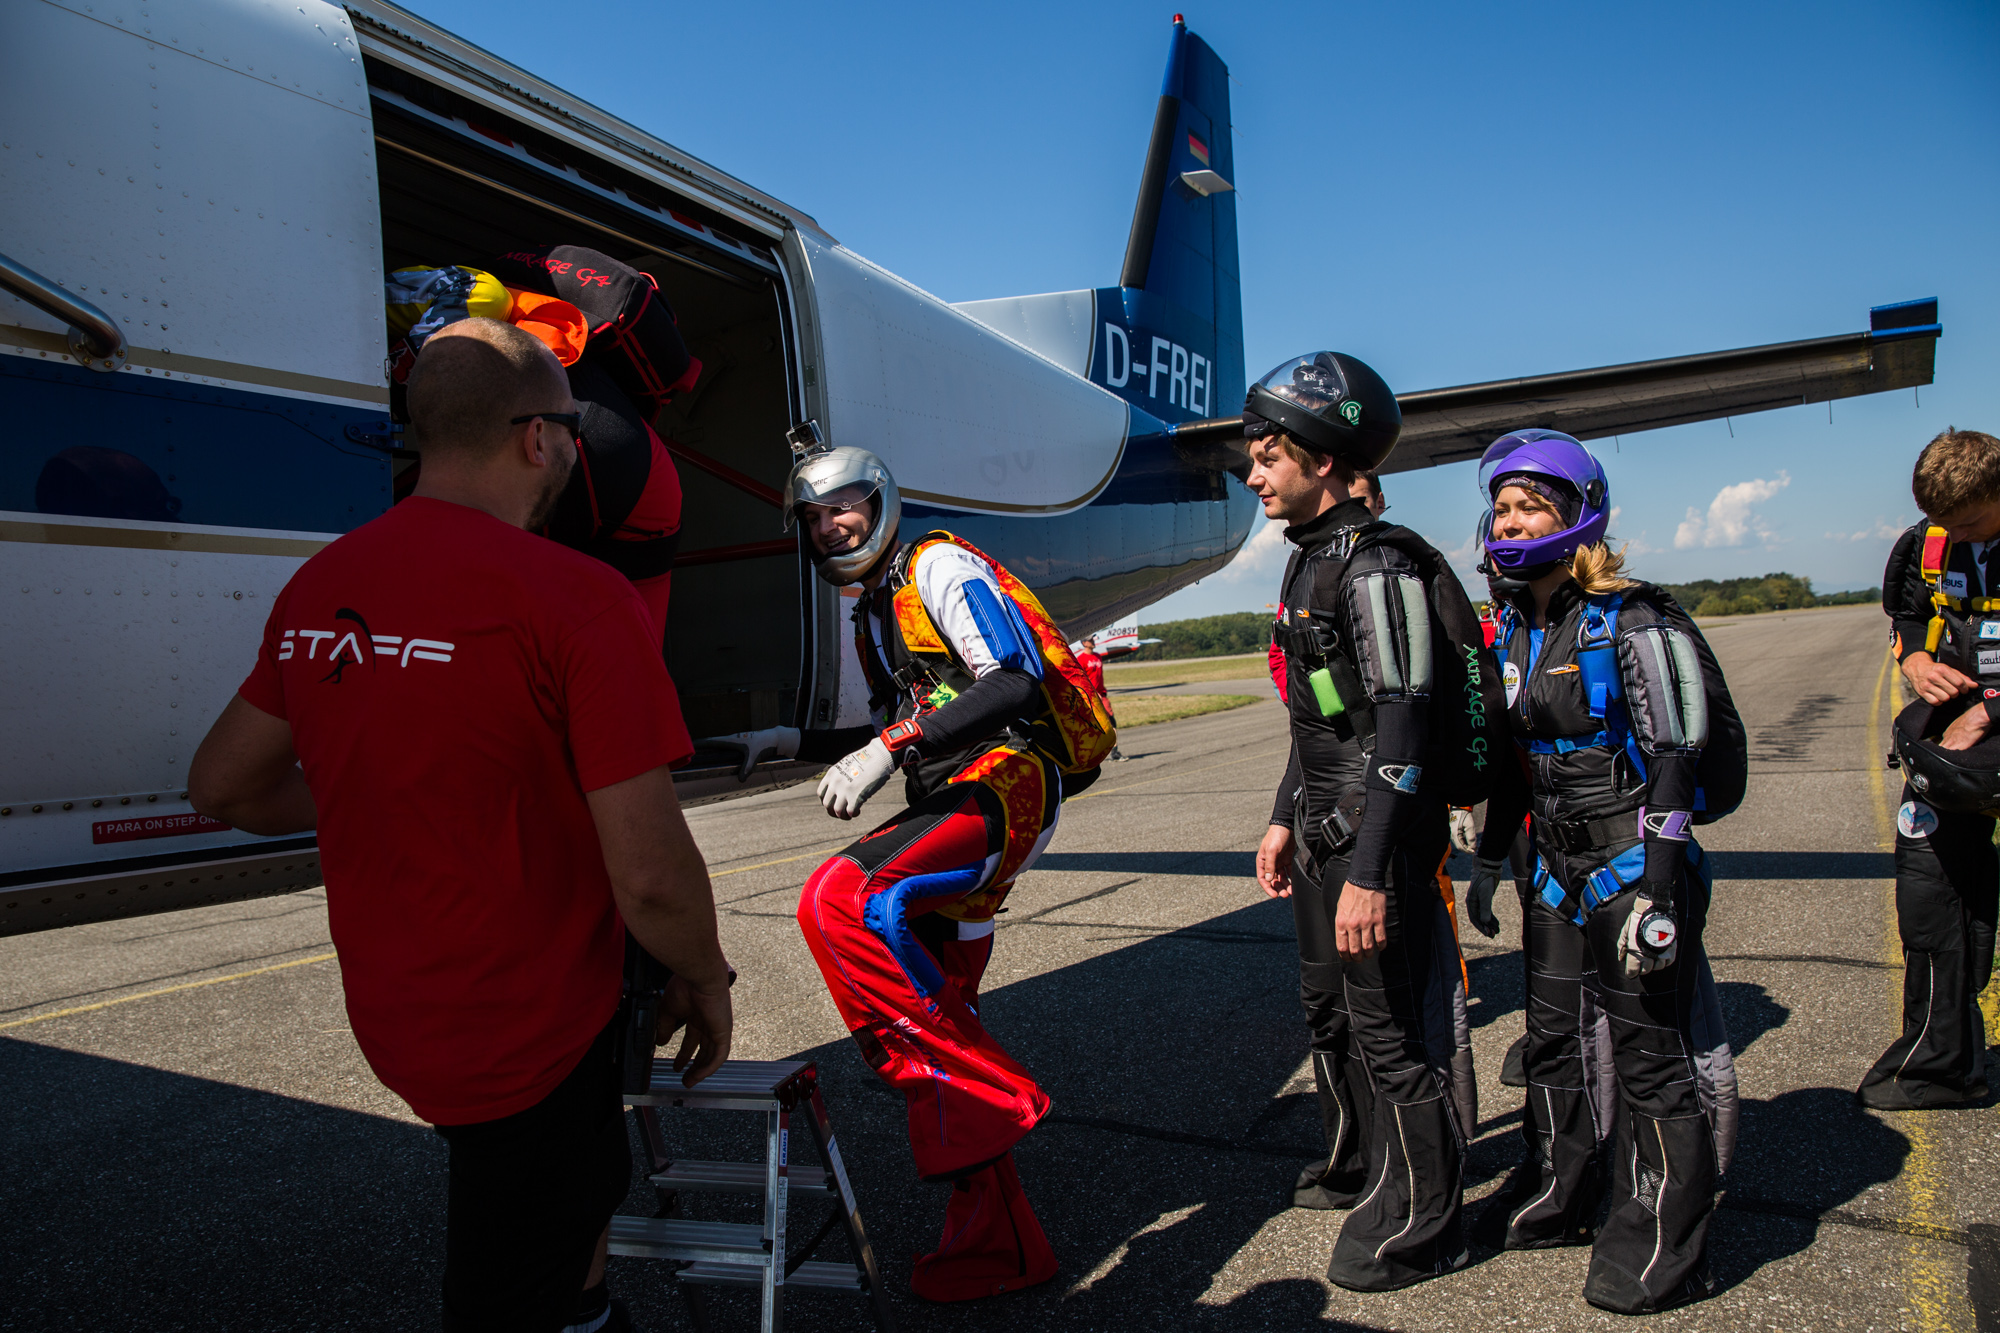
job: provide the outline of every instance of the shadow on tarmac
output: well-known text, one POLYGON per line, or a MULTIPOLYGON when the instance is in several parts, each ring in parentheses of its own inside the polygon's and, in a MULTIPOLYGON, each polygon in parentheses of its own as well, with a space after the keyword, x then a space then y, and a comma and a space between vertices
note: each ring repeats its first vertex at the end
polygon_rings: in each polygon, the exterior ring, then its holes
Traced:
POLYGON ((1045 852, 1035 861, 1035 869, 1045 871, 1122 873, 1149 875, 1186 874, 1213 877, 1239 877, 1247 881, 1255 879, 1255 851, 1232 851, 1202 852, 1176 851, 1148 852, 1045 852))
POLYGON ((40 1330, 391 1327, 434 1326, 443 1258, 444 1143, 427 1129, 384 1118, 18 1040, 0 1039, 0 1143, 0 1219, 0 1329, 40 1330))
POLYGON ((1711 852, 1714 880, 1800 881, 1805 880, 1891 880, 1895 877, 1894 858, 1891 852, 1814 851, 1765 851, 1724 850, 1711 852))
POLYGON ((1806 1088, 1783 1093, 1769 1100, 1743 1099, 1737 1152, 1711 1233, 1710 1254, 1715 1274, 1725 1287, 1736 1285, 1764 1265, 1798 1252, 1814 1243, 1823 1214, 1842 1208, 1873 1186, 1898 1176, 1911 1149, 1907 1137, 1861 1108, 1848 1088, 1806 1088))
MULTIPOLYGON (((1285 1092, 1306 1051, 1287 905, 1267 902, 993 990, 981 1005, 991 1028, 1054 1096, 1055 1112, 1015 1150, 1022 1178, 1064 1266, 1054 1283, 989 1301, 930 1307, 907 1294, 911 1258, 936 1246, 948 1187, 918 1181, 907 1150, 902 1099, 884 1090, 845 1039, 795 1053, 818 1062, 837 1133, 904 1329, 1283 1328, 1368 1329, 1335 1317, 1367 1306, 1316 1281, 1336 1231, 1333 1216, 1294 1276, 1224 1273, 1229 1263, 1285 1205, 1290 1180, 1322 1147, 1311 1095, 1285 1092), (1233 1297, 1201 1301, 1220 1276, 1233 1297)), ((0 1167, 8 1263, 0 1268, 0 1328, 422 1327, 434 1320, 442 1255, 444 1145, 426 1130, 379 1117, 39 1045, 0 1039, 1 1131, 10 1149, 0 1167)), ((1897 1174, 1909 1149, 1904 1136, 1860 1110, 1846 1089, 1809 1089, 1743 1105, 1742 1147, 1711 1243, 1718 1275, 1729 1284, 1812 1243, 1820 1216, 1897 1174)), ((690 1158, 760 1159, 762 1134, 755 1117, 669 1112, 663 1124, 677 1150, 690 1158)), ((688 1315, 664 1263, 615 1259, 612 1280, 643 1329, 689 1328, 688 1315)), ((1473 959, 1480 1023, 1519 1009, 1520 957, 1512 952, 1473 959)), ((793 1291, 787 1301, 794 1328, 867 1329, 866 1302, 832 1293, 793 1291)), ((1468 1162, 1468 1184, 1497 1176, 1520 1160, 1517 1136, 1491 1133, 1519 1115, 1490 1116, 1468 1162)), ((1724 988, 1744 1046, 1787 1016, 1757 986, 1724 988)), ((690 1195, 686 1213, 711 1220, 755 1220, 751 1199, 690 1195)), ((754 1312, 748 1292, 709 1293, 717 1328, 746 1327, 754 1312)), ((791 1214, 795 1242, 818 1230, 820 1204, 801 1200, 791 1214)), ((640 1181, 623 1211, 652 1213, 653 1192, 640 1181)), ((1122 928, 1039 922, 1016 928, 1118 931, 1122 928)), ((835 1235, 816 1257, 840 1259, 846 1243, 835 1235)), ((793 1136, 797 1161, 812 1155, 804 1133, 793 1136)))

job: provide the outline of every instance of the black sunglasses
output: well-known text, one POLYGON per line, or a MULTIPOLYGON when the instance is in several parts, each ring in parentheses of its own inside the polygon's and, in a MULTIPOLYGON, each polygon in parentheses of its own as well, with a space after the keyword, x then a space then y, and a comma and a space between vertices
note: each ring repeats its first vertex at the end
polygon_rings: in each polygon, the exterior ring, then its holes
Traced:
POLYGON ((525 424, 538 419, 564 426, 574 436, 580 433, 581 413, 550 413, 544 412, 518 416, 511 419, 509 424, 525 424))
POLYGON ((580 429, 581 413, 536 413, 511 419, 510 424, 524 424, 538 419, 567 427, 575 447, 579 452, 586 448, 586 438, 580 429))

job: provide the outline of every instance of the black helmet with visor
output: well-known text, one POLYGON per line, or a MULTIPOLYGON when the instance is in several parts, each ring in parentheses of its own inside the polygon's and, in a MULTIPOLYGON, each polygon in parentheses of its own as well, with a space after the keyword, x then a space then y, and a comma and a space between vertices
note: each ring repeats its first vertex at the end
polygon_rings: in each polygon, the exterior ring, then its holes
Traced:
POLYGON ((1359 359, 1340 353, 1323 351, 1289 359, 1252 384, 1245 398, 1245 438, 1256 439, 1283 431, 1309 451, 1334 456, 1354 472, 1376 469, 1391 454, 1399 436, 1403 418, 1395 394, 1377 373, 1359 359))

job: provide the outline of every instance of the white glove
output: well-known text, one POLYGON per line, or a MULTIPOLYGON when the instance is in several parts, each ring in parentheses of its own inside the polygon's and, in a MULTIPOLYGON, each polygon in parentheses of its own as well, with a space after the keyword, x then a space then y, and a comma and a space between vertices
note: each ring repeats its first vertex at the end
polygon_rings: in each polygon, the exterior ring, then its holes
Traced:
POLYGON ((1504 861, 1480 859, 1470 879, 1465 899, 1466 916, 1470 924, 1486 938, 1496 937, 1500 927, 1492 909, 1493 898, 1500 878, 1507 868, 1504 861))
POLYGON ((1474 823, 1471 812, 1467 809, 1453 808, 1449 814, 1450 840, 1456 849, 1468 855, 1477 855, 1479 833, 1474 823))
POLYGON ((1635 899, 1620 933, 1619 948, 1625 977, 1633 978, 1672 966, 1677 955, 1677 931, 1671 908, 1663 909, 1664 915, 1655 919, 1641 937, 1641 921, 1656 910, 1656 903, 1642 894, 1635 899))
POLYGON ((840 759, 827 770, 818 784, 818 794, 827 813, 843 821, 857 817, 865 801, 886 784, 900 766, 878 735, 862 748, 840 759))
POLYGON ((747 781, 757 764, 771 757, 790 759, 798 757, 801 741, 801 730, 795 727, 782 726, 773 728, 702 738, 696 741, 697 747, 737 751, 741 756, 738 768, 738 781, 747 781))

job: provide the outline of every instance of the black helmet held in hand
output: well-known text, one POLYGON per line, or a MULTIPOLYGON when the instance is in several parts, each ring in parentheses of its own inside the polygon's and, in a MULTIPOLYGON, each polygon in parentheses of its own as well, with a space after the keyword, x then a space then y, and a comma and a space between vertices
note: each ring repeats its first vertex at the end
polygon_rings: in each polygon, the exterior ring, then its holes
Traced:
MULTIPOLYGON (((1940 731, 1933 706, 1919 699, 1898 714, 1893 730, 1894 747, 1910 787, 1919 799, 1936 809, 1949 812, 1982 812, 2000 808, 2000 736, 1991 736, 1964 750, 1946 750, 1930 735, 1940 731)), ((1983 688, 1974 695, 1971 707, 1983 707, 1983 696, 1991 691, 1983 688)))
POLYGON ((1399 436, 1403 419, 1395 395, 1379 375, 1359 359, 1340 353, 1323 351, 1288 360, 1251 385, 1245 400, 1245 436, 1254 439, 1282 430, 1307 449, 1333 456, 1355 471, 1375 469, 1389 456, 1399 436))

